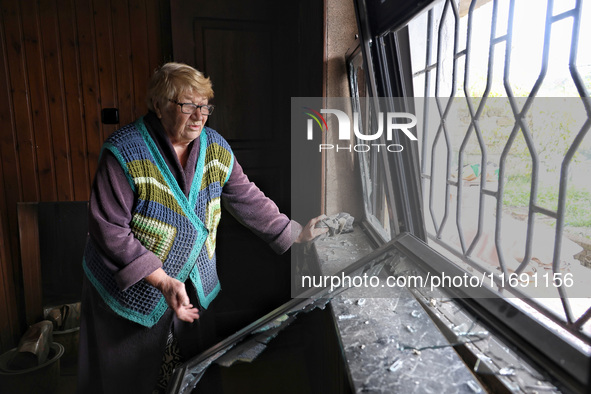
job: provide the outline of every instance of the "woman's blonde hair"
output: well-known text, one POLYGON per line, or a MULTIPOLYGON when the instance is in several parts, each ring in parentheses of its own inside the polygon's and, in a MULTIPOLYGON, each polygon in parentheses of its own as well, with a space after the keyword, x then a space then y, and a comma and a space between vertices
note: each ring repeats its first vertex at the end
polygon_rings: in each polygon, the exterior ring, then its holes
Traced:
POLYGON ((201 72, 186 64, 173 62, 169 62, 157 69, 153 75, 148 86, 146 102, 148 107, 151 111, 155 111, 153 101, 159 101, 162 107, 171 99, 176 100, 182 94, 187 91, 192 91, 210 100, 214 97, 211 80, 201 72))

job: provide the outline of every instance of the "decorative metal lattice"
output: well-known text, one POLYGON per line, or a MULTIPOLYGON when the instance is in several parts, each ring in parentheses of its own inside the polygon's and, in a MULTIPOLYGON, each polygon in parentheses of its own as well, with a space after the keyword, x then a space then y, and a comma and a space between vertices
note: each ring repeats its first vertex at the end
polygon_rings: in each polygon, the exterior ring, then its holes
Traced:
MULTIPOLYGON (((467 12, 467 24, 464 29, 460 23, 461 8, 454 0, 444 0, 442 6, 430 9, 426 17, 425 56, 421 68, 414 70, 415 90, 422 88, 425 98, 422 105, 424 110, 421 152, 421 176, 424 190, 428 190, 424 197, 429 213, 426 218, 431 228, 429 238, 471 266, 483 271, 482 263, 472 256, 485 233, 485 197, 495 200, 494 221, 494 240, 498 262, 495 272, 505 274, 504 278, 525 273, 535 251, 534 238, 537 217, 543 216, 554 221, 553 257, 550 272, 555 275, 561 272, 561 252, 563 247, 569 166, 591 127, 591 103, 588 84, 581 75, 577 64, 583 1, 578 0, 570 9, 555 11, 554 0, 548 0, 544 24, 544 34, 540 70, 530 90, 516 95, 511 74, 515 34, 514 29, 517 23, 526 23, 515 19, 516 0, 509 0, 502 4, 505 11, 500 18, 500 0, 493 0, 489 23, 488 56, 484 89, 477 99, 470 90, 472 73, 471 63, 476 56, 472 41, 476 32, 486 28, 474 23, 475 10, 485 2, 472 1, 467 12), (556 24, 569 18, 572 23, 569 58, 570 83, 574 83, 580 104, 586 113, 586 120, 578 128, 560 164, 560 174, 556 209, 550 209, 539 203, 540 179, 540 159, 531 128, 526 120, 545 80, 551 55, 550 44, 556 24), (506 191, 506 175, 511 165, 508 159, 517 138, 524 140, 531 169, 523 260, 513 269, 509 270, 502 242, 503 235, 504 195, 506 191), (511 130, 503 141, 496 171, 499 186, 491 187, 486 175, 491 173, 490 148, 486 143, 481 123, 487 103, 495 98, 491 92, 495 68, 494 57, 504 45, 502 83, 505 98, 511 109, 512 120, 511 130), (472 237, 466 236, 463 203, 467 187, 462 182, 467 147, 475 137, 480 152, 479 173, 474 175, 479 181, 477 197, 478 203, 476 228, 472 237), (452 150, 452 136, 449 124, 451 108, 461 100, 469 115, 468 125, 455 156, 452 150), (449 230, 454 213, 458 241, 457 245, 451 245, 442 235, 449 230), (434 101, 438 117, 433 127, 430 106, 434 101), (436 194, 438 178, 444 185, 445 194, 436 194), (448 196, 456 192, 456 205, 448 196), (438 216, 437 204, 441 205, 442 217, 438 216), (437 160, 442 151, 446 160, 437 160), (463 81, 457 81, 463 71, 463 81), (453 42, 453 48, 445 47, 453 42)), ((522 294, 519 288, 503 283, 503 291, 523 296, 525 302, 575 336, 588 342, 590 335, 584 333, 583 326, 591 320, 591 307, 580 313, 573 313, 567 285, 562 281, 554 284, 561 302, 563 313, 558 313, 522 294)))

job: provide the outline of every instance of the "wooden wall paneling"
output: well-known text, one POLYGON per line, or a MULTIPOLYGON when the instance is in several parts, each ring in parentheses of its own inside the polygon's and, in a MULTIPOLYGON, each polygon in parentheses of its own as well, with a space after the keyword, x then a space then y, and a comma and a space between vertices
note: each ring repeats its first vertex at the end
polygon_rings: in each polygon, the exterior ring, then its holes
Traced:
POLYGON ((148 29, 148 60, 150 67, 150 75, 159 66, 168 61, 173 60, 169 57, 164 59, 163 54, 170 53, 170 13, 167 6, 167 2, 163 0, 146 0, 147 25, 157 26, 159 28, 148 29))
POLYGON ((25 2, 17 0, 1 0, 0 7, 0 214, 3 218, 2 244, 5 250, 0 259, 0 285, 8 283, 0 292, 0 346, 5 349, 7 334, 6 322, 12 333, 20 334, 19 322, 24 322, 21 269, 18 230, 17 203, 24 201, 83 201, 88 199, 102 144, 106 136, 121 125, 101 125, 101 108, 119 107, 121 124, 130 122, 146 112, 145 96, 148 79, 156 66, 171 58, 172 40, 169 0, 80 0, 41 0, 25 2))
MULTIPOLYGON (((147 59, 147 63, 149 67, 150 77, 156 67, 164 63, 160 57, 163 47, 163 39, 161 35, 162 28, 156 28, 154 29, 147 29, 147 34, 146 38, 148 46, 147 59)), ((162 18, 160 16, 160 0, 145 0, 146 18, 146 24, 156 24, 153 26, 160 26, 162 18)))
POLYGON ((47 83, 45 73, 43 68, 42 45, 44 39, 40 33, 39 11, 36 2, 22 7, 22 25, 23 29, 27 82, 30 104, 30 111, 32 119, 32 138, 29 142, 36 158, 36 174, 39 187, 39 200, 44 201, 50 201, 56 199, 55 180, 55 172, 53 166, 52 148, 50 135, 46 92, 45 88, 47 83))
MULTIPOLYGON (((0 136, 0 287, 0 350, 13 348, 16 343, 15 338, 19 327, 16 306, 13 301, 16 299, 15 292, 14 279, 9 246, 8 231, 7 221, 4 214, 7 210, 6 191, 10 189, 10 183, 18 185, 18 173, 14 170, 16 166, 16 159, 12 129, 13 124, 12 113, 12 106, 7 87, 9 80, 7 65, 6 36, 4 29, 3 12, 0 12, 0 52, 2 56, 0 63, 0 129, 8 131, 0 136)), ((18 197, 20 188, 17 187, 13 197, 18 197)))
MULTIPOLYGON (((95 34, 95 41, 98 65, 98 73, 99 89, 97 99, 99 106, 99 111, 105 108, 111 108, 116 107, 117 100, 116 95, 116 77, 114 68, 114 59, 113 34, 110 5, 110 1, 97 1, 92 3, 93 7, 95 34)), ((111 124, 102 124, 102 121, 99 125, 101 140, 101 146, 104 139, 119 127, 111 124)))
MULTIPOLYGON (((0 135, 0 152, 2 173, 1 177, 6 170, 5 183, 1 184, 0 191, 6 191, 7 184, 13 187, 18 186, 18 170, 16 156, 14 134, 14 124, 12 98, 10 94, 11 87, 8 66, 8 56, 4 18, 5 11, 3 6, 0 10, 0 75, 0 128, 3 132, 0 135)), ((6 207, 3 193, 0 193, 0 200, 3 204, 0 208, 4 212, 6 207)), ((20 187, 16 187, 16 190, 13 190, 13 194, 20 195, 20 187)))
POLYGON ((83 111, 85 122, 86 150, 88 157, 88 169, 92 179, 96 171, 100 151, 103 141, 100 125, 100 105, 98 101, 100 91, 98 77, 98 63, 96 53, 96 41, 94 29, 94 24, 92 4, 91 0, 81 0, 75 2, 76 18, 78 25, 78 32, 80 64, 81 74, 83 87, 82 91, 83 111))
POLYGON ((16 201, 20 199, 21 193, 18 163, 15 146, 14 123, 12 99, 10 92, 10 79, 8 67, 8 56, 6 34, 4 19, 4 6, 0 12, 0 54, 2 55, 0 63, 0 130, 4 131, 0 135, 0 284, 2 288, 0 292, 0 350, 6 350, 12 348, 16 343, 16 336, 19 329, 19 322, 16 303, 16 292, 14 271, 12 261, 11 247, 13 247, 11 238, 9 236, 12 223, 16 228, 16 210, 7 208, 16 206, 16 201))
MULTIPOLYGON (((2 55, 0 63, 0 131, 0 155, 2 159, 0 163, 2 170, 3 182, 0 189, 0 200, 2 204, 0 208, 4 212, 8 212, 7 207, 21 198, 20 175, 16 145, 14 110, 12 96, 10 93, 11 87, 8 59, 8 44, 6 38, 7 29, 3 19, 7 13, 3 6, 0 15, 0 52, 2 55), (6 192, 10 189, 10 193, 6 192)), ((13 209, 14 215, 14 223, 16 223, 16 214, 13 209)))
POLYGON ((170 0, 170 4, 171 20, 176 21, 171 27, 172 41, 177 43, 173 45, 173 56, 175 61, 179 62, 183 62, 198 68, 195 62, 195 43, 193 37, 193 30, 192 19, 196 11, 192 8, 197 8, 197 3, 189 4, 192 9, 186 10, 186 2, 182 0, 170 0), (186 36, 191 38, 181 46, 182 39, 186 36), (191 15, 190 19, 181 17, 184 15, 191 15))
MULTIPOLYGON (((18 2, 3 2, 3 19, 6 36, 8 82, 13 106, 13 126, 10 130, 13 138, 13 148, 16 154, 16 159, 15 167, 5 172, 13 171, 19 175, 16 183, 8 184, 4 191, 7 204, 6 216, 9 228, 5 238, 5 244, 10 245, 12 260, 8 262, 15 286, 14 291, 15 300, 13 306, 18 311, 23 305, 21 296, 22 292, 22 280, 19 267, 18 236, 16 231, 17 227, 16 202, 24 200, 35 201, 39 199, 37 172, 37 166, 33 143, 33 134, 29 100, 30 94, 28 87, 27 72, 25 58, 25 43, 23 29, 23 20, 18 2)), ((14 330, 19 334, 21 318, 13 324, 14 330)))
POLYGON ((14 133, 16 137, 15 146, 17 151, 18 165, 20 172, 22 199, 26 201, 37 201, 39 196, 36 170, 37 166, 33 143, 32 122, 30 111, 29 94, 27 82, 27 72, 24 53, 25 49, 21 17, 18 2, 4 2, 3 16, 6 32, 8 59, 9 76, 14 112, 14 133))
POLYGON ((83 85, 81 73, 79 43, 77 34, 78 24, 73 0, 57 0, 57 6, 62 64, 62 71, 64 78, 64 88, 65 110, 67 118, 67 132, 72 171, 73 200, 81 201, 89 199, 89 193, 92 176, 89 169, 85 128, 85 123, 83 115, 84 107, 82 98, 83 85))
MULTIPOLYGON (((6 63, 7 58, 6 53, 5 36, 3 18, 2 12, 0 10, 0 130, 12 130, 12 107, 8 92, 8 78, 6 63)), ((5 132, 0 134, 0 219, 2 218, 2 214, 6 209, 6 203, 4 193, 6 189, 6 184, 4 181, 4 161, 3 158, 5 150, 9 156, 14 158, 14 154, 13 145, 6 142, 12 142, 12 133, 5 132)), ((0 234, 2 231, 3 220, 0 220, 0 234)), ((8 167, 14 167, 14 159, 8 165, 8 167)))
MULTIPOLYGON (((56 199, 62 201, 72 200, 74 196, 73 187, 67 121, 67 114, 64 97, 64 76, 62 70, 61 45, 59 39, 59 29, 58 16, 55 0, 40 0, 39 4, 41 37, 43 37, 43 59, 46 78, 46 90, 48 106, 49 120, 47 127, 53 149, 53 158, 56 195, 56 199)), ((38 151, 50 148, 48 147, 39 147, 38 151)))
POLYGON ((134 119, 133 90, 132 50, 130 39, 130 31, 133 25, 130 20, 129 9, 129 4, 127 0, 119 0, 111 3, 111 11, 113 20, 113 24, 115 63, 115 68, 117 88, 117 94, 118 102, 117 107, 119 110, 120 122, 119 126, 129 123, 134 119))
POLYGON ((26 324, 30 325, 35 323, 42 319, 42 282, 39 243, 37 203, 19 203, 18 208, 19 232, 20 246, 23 280, 26 324))
POLYGON ((133 54, 132 63, 134 71, 133 77, 134 87, 134 118, 144 115, 147 109, 145 102, 147 83, 153 71, 148 62, 148 36, 146 22, 146 4, 144 0, 129 0, 131 14, 133 15, 131 20, 138 23, 132 23, 131 36, 132 48, 133 54))

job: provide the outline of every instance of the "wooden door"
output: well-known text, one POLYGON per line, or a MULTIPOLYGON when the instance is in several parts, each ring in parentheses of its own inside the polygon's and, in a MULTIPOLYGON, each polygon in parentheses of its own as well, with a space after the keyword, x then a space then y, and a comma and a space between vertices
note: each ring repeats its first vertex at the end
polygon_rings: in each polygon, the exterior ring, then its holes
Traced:
MULTIPOLYGON (((217 109, 207 122, 228 140, 238 161, 250 179, 268 196, 276 202, 282 212, 290 214, 290 105, 292 96, 320 96, 322 92, 324 2, 316 0, 281 2, 270 0, 221 0, 217 1, 171 0, 171 10, 174 60, 191 64, 211 78, 215 94, 213 102, 217 109)), ((218 268, 222 285, 222 292, 218 301, 223 311, 217 318, 219 332, 230 334, 286 301, 290 295, 290 254, 277 256, 267 245, 237 223, 228 213, 224 211, 218 234, 218 268)), ((311 180, 319 183, 319 178, 311 180)))

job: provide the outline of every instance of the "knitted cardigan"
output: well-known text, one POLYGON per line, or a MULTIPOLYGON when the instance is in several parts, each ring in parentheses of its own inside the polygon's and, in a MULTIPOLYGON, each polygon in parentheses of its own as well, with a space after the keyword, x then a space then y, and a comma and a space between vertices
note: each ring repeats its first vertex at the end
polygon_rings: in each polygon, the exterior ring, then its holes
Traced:
MULTIPOLYGON (((221 289, 217 274, 215 253, 216 231, 220 218, 220 199, 223 186, 231 174, 234 158, 228 143, 214 130, 205 127, 201 133, 199 157, 188 198, 181 190, 141 119, 124 127, 108 138, 103 147, 112 152, 121 165, 136 196, 136 202, 130 226, 133 234, 145 247, 159 257, 167 274, 183 282, 189 278, 196 287, 201 308, 206 308, 221 289)), ((111 273, 102 262, 106 257, 90 237, 85 252, 83 265, 86 275, 106 303, 115 312, 123 317, 148 327, 153 326, 168 308, 161 292, 144 281, 140 281, 123 291, 119 289, 111 273)))

